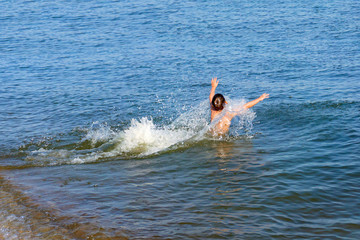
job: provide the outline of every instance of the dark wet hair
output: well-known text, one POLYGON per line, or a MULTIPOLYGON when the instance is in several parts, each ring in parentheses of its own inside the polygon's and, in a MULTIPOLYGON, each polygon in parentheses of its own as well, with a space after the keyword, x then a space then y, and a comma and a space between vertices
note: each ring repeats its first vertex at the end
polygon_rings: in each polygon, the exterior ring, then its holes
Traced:
POLYGON ((214 110, 218 111, 223 110, 223 109, 225 106, 225 99, 223 95, 221 94, 215 94, 212 100, 212 106, 214 110))

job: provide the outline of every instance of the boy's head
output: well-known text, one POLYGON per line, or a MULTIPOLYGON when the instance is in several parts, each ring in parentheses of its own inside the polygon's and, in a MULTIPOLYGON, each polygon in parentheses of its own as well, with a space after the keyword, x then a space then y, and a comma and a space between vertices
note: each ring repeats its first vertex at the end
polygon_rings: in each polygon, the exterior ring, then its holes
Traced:
POLYGON ((223 110, 225 106, 226 102, 224 96, 221 94, 215 94, 212 100, 212 105, 214 109, 214 110, 219 111, 223 110))

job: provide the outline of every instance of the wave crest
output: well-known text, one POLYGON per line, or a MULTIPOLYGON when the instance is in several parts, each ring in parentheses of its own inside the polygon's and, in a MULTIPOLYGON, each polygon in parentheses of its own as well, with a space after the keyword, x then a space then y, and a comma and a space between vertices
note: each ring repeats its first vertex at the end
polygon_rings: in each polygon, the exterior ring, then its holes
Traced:
MULTIPOLYGON (((108 159, 121 159, 140 158, 178 149, 185 145, 189 146, 205 139, 214 139, 208 133, 211 127, 214 123, 209 124, 210 120, 210 111, 206 100, 199 105, 183 113, 176 119, 169 124, 155 123, 151 117, 143 117, 139 119, 132 119, 128 127, 121 130, 112 128, 105 123, 94 122, 88 129, 80 129, 82 136, 78 141, 74 140, 71 145, 57 146, 52 145, 52 148, 41 147, 34 151, 30 151, 26 156, 25 160, 32 165, 43 166, 69 164, 80 164, 104 161, 108 159)), ((252 129, 252 122, 255 117, 255 113, 251 111, 242 111, 239 118, 233 120, 232 136, 241 136, 240 130, 248 129, 252 129)), ((232 101, 237 104, 245 102, 243 101, 232 101)), ((230 105, 228 111, 232 110, 230 105)))

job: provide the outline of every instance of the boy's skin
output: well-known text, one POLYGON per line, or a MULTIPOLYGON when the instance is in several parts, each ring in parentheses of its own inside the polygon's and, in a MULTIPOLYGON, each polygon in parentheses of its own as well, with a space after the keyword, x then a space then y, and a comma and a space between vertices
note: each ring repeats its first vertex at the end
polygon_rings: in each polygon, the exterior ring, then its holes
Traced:
MULTIPOLYGON (((244 109, 248 109, 267 98, 269 98, 269 94, 264 93, 258 98, 245 104, 245 105, 237 107, 234 111, 230 112, 226 112, 216 124, 213 129, 213 134, 216 135, 222 135, 226 134, 229 130, 230 125, 233 118, 241 113, 240 110, 244 109)), ((212 105, 212 100, 215 94, 216 87, 217 87, 219 82, 216 77, 211 79, 211 83, 212 87, 210 92, 209 99, 211 107, 211 122, 225 109, 218 111, 214 110, 213 106, 212 105)), ((227 104, 226 100, 224 104, 227 104)))

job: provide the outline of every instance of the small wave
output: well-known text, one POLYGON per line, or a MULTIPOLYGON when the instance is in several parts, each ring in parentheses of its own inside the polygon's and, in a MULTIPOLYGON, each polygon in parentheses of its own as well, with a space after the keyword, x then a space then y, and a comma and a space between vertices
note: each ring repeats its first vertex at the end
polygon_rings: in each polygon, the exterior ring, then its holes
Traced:
MULTIPOLYGON (((111 159, 121 159, 140 158, 147 157, 179 149, 190 146, 204 140, 215 139, 209 134, 209 130, 215 123, 209 124, 210 120, 210 113, 208 102, 205 101, 200 104, 183 113, 173 121, 168 124, 155 123, 151 117, 143 117, 139 119, 132 119, 128 127, 121 129, 115 129, 105 123, 94 122, 88 129, 77 129, 83 134, 76 141, 75 137, 70 144, 61 145, 51 144, 47 144, 38 148, 39 149, 29 151, 25 159, 28 164, 38 166, 47 166, 69 164, 78 164, 99 162, 111 159), (47 148, 49 145, 53 148, 47 148)), ((251 111, 243 111, 239 113, 239 117, 233 120, 230 134, 231 139, 237 136, 241 136, 247 130, 251 130, 252 126, 252 122, 255 117, 255 113, 251 111)), ((227 106, 226 111, 234 111, 234 106, 243 105, 245 100, 232 100, 233 105, 227 106)))
POLYGON ((271 109, 269 110, 272 111, 282 113, 287 111, 292 112, 312 111, 316 110, 317 111, 325 111, 330 110, 328 111, 339 110, 345 110, 354 108, 358 108, 360 103, 358 101, 344 100, 324 100, 326 101, 319 100, 319 101, 297 102, 282 102, 277 104, 273 104, 271 109))
POLYGON ((345 109, 349 107, 355 106, 359 104, 359 102, 355 101, 344 100, 340 100, 334 101, 329 100, 325 101, 317 101, 305 103, 301 106, 305 108, 310 108, 318 110, 319 109, 323 110, 324 109, 345 109))

